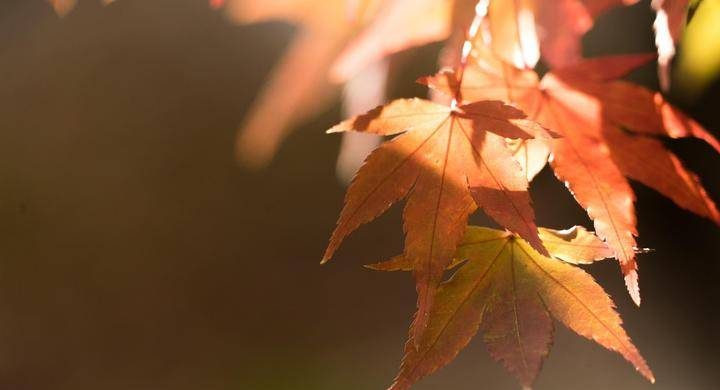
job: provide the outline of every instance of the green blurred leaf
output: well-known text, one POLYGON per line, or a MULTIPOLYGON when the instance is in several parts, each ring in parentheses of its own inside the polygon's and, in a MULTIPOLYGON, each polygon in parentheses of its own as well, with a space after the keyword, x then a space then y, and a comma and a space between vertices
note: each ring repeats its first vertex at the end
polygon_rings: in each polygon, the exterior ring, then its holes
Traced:
POLYGON ((686 29, 678 61, 676 78, 678 91, 685 99, 692 100, 698 97, 712 82, 716 80, 720 72, 720 0, 704 0, 699 2, 697 8, 686 29))

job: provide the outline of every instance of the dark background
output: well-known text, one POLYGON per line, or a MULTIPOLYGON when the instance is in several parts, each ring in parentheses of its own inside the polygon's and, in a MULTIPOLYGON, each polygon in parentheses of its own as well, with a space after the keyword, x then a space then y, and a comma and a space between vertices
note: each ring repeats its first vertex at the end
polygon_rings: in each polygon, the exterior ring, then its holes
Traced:
MULTIPOLYGON (((352 235, 329 266, 317 265, 342 203, 344 188, 333 175, 339 139, 322 132, 340 118, 339 103, 295 131, 268 169, 252 173, 235 164, 232 151, 235 130, 270 69, 292 37, 292 29, 282 25, 235 26, 201 0, 120 0, 107 8, 86 0, 68 18, 59 19, 43 0, 1 1, 0 5, 0 389, 380 389, 389 384, 396 371, 415 301, 413 282, 408 274, 371 272, 360 266, 399 252, 402 241, 399 207, 352 235)), ((574 335, 557 323, 555 345, 537 382, 537 389, 716 389, 720 380, 720 289, 720 232, 714 225, 677 208, 657 194, 637 184, 640 244, 657 250, 641 257, 642 308, 636 309, 625 292, 615 261, 595 265, 589 270, 616 300, 628 331, 655 371, 657 384, 646 383, 621 357, 574 335)), ((588 54, 652 50, 651 13, 646 3, 609 13, 586 38, 588 54)), ((419 384, 416 389, 518 389, 514 379, 489 357, 478 339, 453 364, 419 384)), ((540 225, 558 227, 590 222, 546 169, 532 186, 540 225)), ((672 141, 672 145, 718 199, 720 158, 698 140, 672 141)), ((413 66, 396 75, 389 91, 393 97, 425 93, 411 81, 433 70, 436 46, 406 54, 413 66)), ((687 109, 717 134, 720 130, 720 86, 687 109)), ((633 77, 656 88, 654 69, 647 68, 633 77)))

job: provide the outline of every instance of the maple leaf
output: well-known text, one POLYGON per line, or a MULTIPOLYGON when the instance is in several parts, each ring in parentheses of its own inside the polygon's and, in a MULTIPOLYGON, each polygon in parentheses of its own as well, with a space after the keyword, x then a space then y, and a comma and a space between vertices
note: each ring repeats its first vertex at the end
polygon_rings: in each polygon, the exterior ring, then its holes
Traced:
POLYGON ((323 258, 323 263, 330 259, 344 238, 359 226, 382 213, 393 203, 407 196, 403 217, 406 236, 404 255, 415 263, 414 273, 417 283, 419 313, 414 330, 417 337, 423 332, 436 288, 464 232, 468 216, 479 206, 499 224, 527 239, 537 250, 546 253, 539 239, 527 187, 528 183, 504 142, 504 138, 550 137, 548 133, 534 122, 527 120, 521 111, 496 101, 481 101, 453 108, 417 98, 400 99, 338 124, 327 132, 359 131, 383 135, 402 134, 385 143, 369 156, 348 189, 344 206, 323 258))
MULTIPOLYGON (((317 113, 331 102, 340 85, 359 73, 373 62, 405 49, 449 38, 449 45, 454 49, 464 38, 477 0, 394 0, 382 2, 375 0, 354 1, 288 0, 273 0, 261 2, 235 0, 211 3, 216 8, 225 5, 234 19, 243 23, 253 23, 270 20, 287 20, 299 27, 298 36, 273 72, 270 80, 247 115, 238 137, 236 148, 238 159, 250 167, 261 167, 268 163, 293 125, 317 113)), ((621 0, 564 0, 542 3, 537 7, 544 53, 550 63, 558 64, 579 58, 579 37, 592 26, 592 17, 615 5, 626 3, 621 0), (562 26, 574 30, 575 34, 552 30, 562 26)), ((493 11, 490 16, 496 26, 503 26, 512 21, 507 18, 508 12, 493 11)), ((512 35, 503 40, 496 30, 496 47, 513 46, 512 35)), ((492 10, 500 10, 517 1, 495 1, 491 3, 492 10)), ((443 63, 452 63, 456 50, 445 50, 451 52, 443 63)), ((527 49, 533 45, 526 43, 527 49)))
POLYGON ((347 80, 357 73, 367 64, 411 47, 420 46, 447 38, 453 30, 453 11, 456 7, 466 9, 465 5, 477 1, 459 0, 395 0, 386 2, 386 6, 378 11, 371 22, 344 47, 330 69, 330 77, 338 83, 347 80))
MULTIPOLYGON (((575 226, 565 230, 558 230, 539 227, 538 234, 545 248, 551 256, 572 264, 590 264, 613 256, 612 250, 592 232, 587 231, 583 226, 575 226)), ((411 271, 414 266, 412 260, 402 255, 399 255, 385 261, 364 266, 367 268, 380 271, 411 271)), ((454 257, 446 269, 451 269, 463 263, 465 259, 458 257, 454 257)))
POLYGON ((241 23, 254 23, 273 20, 284 20, 298 26, 297 35, 248 114, 239 134, 236 148, 239 159, 248 165, 258 167, 267 164, 293 125, 315 114, 327 106, 336 95, 340 85, 355 76, 367 67, 389 55, 408 48, 446 39, 452 31, 451 24, 455 0, 393 0, 389 1, 371 0, 350 1, 336 0, 268 0, 260 2, 248 0, 227 0, 214 6, 224 6, 233 19, 241 23))
MULTIPOLYGON (((538 375, 543 360, 548 354, 552 343, 553 317, 578 334, 620 354, 651 382, 655 381, 652 372, 622 327, 622 322, 612 301, 592 277, 579 268, 566 263, 587 263, 604 258, 613 253, 595 236, 580 226, 563 231, 540 228, 545 246, 555 259, 540 255, 525 241, 508 232, 473 226, 469 226, 456 252, 453 266, 461 265, 451 278, 439 286, 424 341, 418 347, 413 340, 408 340, 400 370, 390 390, 406 389, 416 382, 451 362, 479 330, 492 357, 499 362, 525 386, 529 387, 538 375)), ((410 270, 414 266, 401 255, 389 261, 368 267, 381 270, 410 270)))
MULTIPOLYGON (((484 25, 484 34, 479 34, 475 40, 492 48, 499 57, 519 68, 533 68, 539 60, 541 54, 546 63, 554 68, 572 65, 582 60, 581 37, 592 28, 595 18, 612 8, 619 6, 636 4, 640 0, 512 0, 508 1, 480 0, 485 16, 484 25)), ((690 0, 652 0, 651 7, 657 13, 653 26, 656 36, 655 41, 658 49, 659 77, 661 88, 668 91, 670 84, 670 65, 676 51, 675 44, 680 38, 685 25, 690 4, 690 0)), ((445 65, 455 65, 452 61, 445 65)))
MULTIPOLYGON (((552 341, 553 317, 578 334, 622 355, 649 381, 655 381, 651 370, 622 327, 621 319, 615 310, 613 302, 592 277, 579 268, 557 259, 549 258, 538 253, 525 241, 506 231, 469 226, 455 256, 465 261, 453 275, 439 286, 424 340, 419 345, 413 340, 408 340, 400 370, 390 389, 395 390, 407 389, 414 383, 451 362, 479 330, 492 357, 499 362, 525 386, 529 387, 539 373, 543 359, 548 355, 552 341)), ((608 250, 601 241, 582 228, 575 228, 564 232, 545 230, 548 234, 545 247, 576 264, 607 256, 608 250)))
POLYGON ((326 106, 337 93, 337 86, 327 79, 328 70, 339 52, 357 27, 363 16, 358 14, 349 19, 347 6, 342 1, 332 1, 322 4, 312 0, 272 0, 263 2, 243 1, 227 1, 225 5, 228 14, 235 20, 242 23, 254 23, 272 20, 286 20, 298 26, 296 36, 272 73, 270 81, 266 84, 247 115, 237 139, 237 157, 247 165, 256 167, 265 165, 274 154, 281 141, 287 134, 291 125, 308 117, 326 106))
POLYGON ((616 6, 634 4, 639 0, 512 0, 506 1, 484 0, 480 4, 485 8, 481 12, 486 13, 483 23, 484 33, 477 35, 476 40, 489 46, 500 58, 520 68, 533 68, 539 60, 541 53, 545 61, 553 67, 571 65, 581 60, 581 37, 592 27, 597 16, 616 6))
MULTIPOLYGON (((518 69, 498 59, 487 49, 479 47, 475 51, 467 68, 461 86, 454 71, 443 71, 435 76, 419 80, 432 88, 453 95, 461 95, 465 100, 498 99, 513 103, 545 127, 562 134, 562 138, 544 141, 552 152, 551 165, 558 179, 563 181, 593 221, 598 235, 609 243, 620 263, 630 295, 636 303, 640 303, 635 252, 637 231, 634 204, 635 197, 626 177, 636 180, 662 193, 681 207, 719 223, 720 214, 694 173, 686 169, 677 157, 665 148, 655 136, 702 138, 716 150, 720 152, 720 143, 700 125, 666 102, 661 94, 622 80, 615 80, 655 57, 647 54, 600 57, 583 61, 573 66, 555 70, 540 79, 534 71, 518 69)), ((535 153, 536 160, 524 165, 537 167, 543 165, 547 155, 535 153)))

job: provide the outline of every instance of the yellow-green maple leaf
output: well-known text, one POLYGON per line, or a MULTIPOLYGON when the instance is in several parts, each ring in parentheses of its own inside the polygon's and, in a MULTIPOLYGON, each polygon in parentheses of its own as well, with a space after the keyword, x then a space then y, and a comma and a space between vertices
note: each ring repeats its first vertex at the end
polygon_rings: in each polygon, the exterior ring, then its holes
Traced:
MULTIPOLYGON (((649 367, 622 327, 622 322, 611 299, 589 274, 567 262, 586 263, 611 255, 611 251, 594 235, 581 228, 564 231, 542 230, 541 236, 547 249, 555 258, 550 258, 539 254, 526 242, 509 232, 479 227, 469 227, 451 265, 455 266, 465 260, 452 277, 439 286, 423 340, 408 340, 400 371, 391 387, 392 390, 407 389, 414 383, 449 363, 479 330, 491 355, 497 360, 525 386, 530 386, 539 372, 544 357, 549 353, 553 330, 552 318, 556 319, 578 334, 622 355, 646 378, 653 383, 654 377, 649 367)), ((412 268, 401 258, 394 258, 389 262, 377 264, 371 268, 388 270, 412 268)))

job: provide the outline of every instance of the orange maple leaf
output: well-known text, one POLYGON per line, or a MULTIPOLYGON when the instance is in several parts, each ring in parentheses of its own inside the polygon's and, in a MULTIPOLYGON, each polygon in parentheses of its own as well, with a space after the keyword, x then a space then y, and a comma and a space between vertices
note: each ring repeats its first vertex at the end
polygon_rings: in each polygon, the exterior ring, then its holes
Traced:
POLYGON ((236 150, 240 160, 251 166, 261 166, 267 164, 293 125, 315 114, 326 106, 336 94, 340 85, 370 64, 393 53, 412 47, 446 39, 450 35, 454 0, 393 0, 389 1, 371 0, 348 1, 342 0, 268 0, 260 2, 247 0, 226 0, 225 6, 229 16, 243 24, 274 20, 288 21, 298 27, 297 35, 287 52, 273 72, 270 80, 248 114, 239 134, 236 150))
MULTIPOLYGON (((441 63, 454 64, 459 57, 459 48, 478 4, 477 0, 330 0, 270 0, 259 2, 248 0, 227 0, 212 2, 214 8, 225 6, 230 17, 242 23, 254 23, 272 20, 284 20, 298 26, 297 36, 247 115, 237 138, 236 151, 238 159, 249 166, 262 167, 271 160, 283 140, 297 123, 307 119, 328 105, 342 84, 374 62, 406 49, 448 39, 448 44, 441 63)), ((616 5, 633 3, 638 0, 514 0, 489 2, 491 10, 488 20, 492 27, 494 47, 500 52, 516 58, 524 52, 536 50, 541 41, 545 57, 552 65, 567 64, 580 58, 580 38, 592 25, 595 16, 616 5), (532 28, 519 29, 522 20, 532 21, 532 28), (520 31, 532 31, 533 38, 529 39, 520 31), (532 12, 528 20, 526 9, 532 12)))
MULTIPOLYGON (((533 383, 551 346, 553 330, 551 315, 577 333, 609 349, 619 353, 650 381, 655 382, 652 372, 621 326, 621 319, 615 311, 613 302, 591 276, 579 268, 565 263, 585 263, 606 257, 612 253, 595 235, 579 227, 563 231, 544 229, 543 243, 555 259, 540 255, 524 241, 505 231, 469 226, 455 254, 454 265, 462 264, 452 277, 439 286, 434 307, 431 311, 426 333, 422 342, 408 341, 400 370, 390 390, 403 390, 452 361, 476 333, 480 331, 492 357, 497 360, 527 388, 533 383)), ((412 263, 400 256, 387 263, 374 264, 371 268, 383 270, 412 269, 412 263)))
MULTIPOLYGON (((562 138, 549 141, 533 140, 544 143, 552 155, 551 166, 559 180, 563 181, 594 222, 597 234, 609 243, 620 263, 629 292, 636 303, 640 302, 635 255, 636 220, 634 206, 635 197, 626 177, 639 181, 668 197, 681 207, 720 223, 720 214, 696 176, 685 168, 678 158, 664 147, 654 136, 693 137, 702 139, 720 152, 720 143, 699 124, 687 117, 663 99, 662 95, 637 85, 617 79, 655 57, 648 54, 603 57, 587 60, 573 66, 556 70, 547 74, 540 80, 534 71, 518 69, 498 59, 486 48, 477 48, 464 74, 463 83, 459 85, 455 72, 446 70, 420 81, 448 94, 460 94, 465 100, 498 99, 513 103, 545 127, 562 134, 562 138)), ((526 166, 542 166, 548 154, 536 153, 533 162, 526 161, 526 166)))
POLYGON ((402 134, 385 143, 369 156, 348 189, 344 206, 322 261, 330 259, 345 237, 362 224, 368 222, 386 210, 393 203, 408 196, 404 212, 405 256, 413 260, 418 293, 418 315, 414 329, 416 337, 422 333, 432 305, 435 290, 463 234, 469 216, 478 206, 499 224, 527 239, 539 252, 546 253, 538 235, 526 179, 505 143, 504 138, 550 137, 548 133, 534 122, 527 120, 521 111, 496 101, 482 101, 456 107, 450 107, 421 99, 401 99, 336 125, 329 132, 357 131, 385 135, 402 134))
POLYGON ((486 14, 483 23, 482 33, 477 35, 476 40, 488 45, 500 58, 520 68, 533 68, 539 60, 541 53, 545 62, 554 67, 571 65, 581 60, 581 37, 591 29, 597 16, 616 6, 634 4, 639 0, 512 0, 504 1, 482 0, 479 7, 481 12, 486 14))
POLYGON ((362 10, 347 9, 344 2, 332 1, 321 4, 313 0, 272 0, 260 2, 242 0, 226 1, 226 11, 235 20, 242 23, 255 23, 265 21, 287 21, 298 26, 296 36, 280 62, 272 72, 271 78, 251 108, 238 135, 236 149, 238 159, 249 166, 264 166, 273 157, 279 144, 287 134, 292 124, 306 119, 326 106, 337 93, 337 86, 327 79, 328 70, 337 55, 363 18, 362 10))

